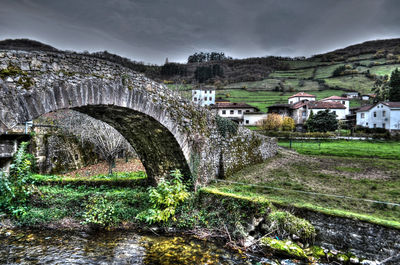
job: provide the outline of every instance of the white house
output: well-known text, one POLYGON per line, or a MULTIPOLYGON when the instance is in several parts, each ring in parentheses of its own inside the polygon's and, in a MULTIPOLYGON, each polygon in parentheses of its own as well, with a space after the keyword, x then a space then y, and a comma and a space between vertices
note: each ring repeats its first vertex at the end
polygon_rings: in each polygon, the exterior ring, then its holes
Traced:
POLYGON ((309 94, 308 94, 304 92, 300 92, 288 98, 288 104, 294 104, 298 102, 313 101, 314 101, 316 100, 316 96, 309 94))
POLYGON ((245 103, 238 103, 224 102, 222 103, 215 103, 217 104, 211 106, 212 109, 221 117, 228 118, 235 121, 240 124, 250 125, 254 125, 251 123, 255 123, 255 117, 257 117, 257 115, 252 118, 248 118, 248 123, 246 124, 244 120, 244 116, 245 114, 256 113, 260 114, 258 108, 252 106, 245 103))
POLYGON ((345 110, 345 115, 351 114, 350 113, 350 99, 345 97, 334 96, 330 96, 330 97, 322 99, 321 101, 328 102, 336 102, 340 103, 344 105, 346 109, 345 110))
POLYGON ((373 94, 364 94, 366 95, 361 95, 361 99, 364 101, 365 101, 375 98, 375 95, 373 94))
POLYGON ((311 113, 311 111, 315 114, 321 111, 325 111, 328 110, 329 112, 333 112, 339 120, 341 119, 345 119, 346 117, 346 106, 339 102, 323 101, 316 101, 314 102, 309 102, 307 105, 308 112, 307 113, 307 119, 311 113))
POLYGON ((355 99, 359 98, 359 92, 348 92, 344 94, 346 95, 346 97, 351 99, 355 99))
POLYGON ((373 105, 364 106, 357 110, 356 124, 360 126, 371 128, 384 128, 390 130, 400 130, 400 102, 380 102, 373 105))
POLYGON ((215 90, 211 89, 195 89, 197 90, 192 90, 192 102, 193 102, 202 106, 207 106, 215 104, 215 90))
POLYGON ((266 119, 268 115, 267 113, 257 112, 245 112, 243 116, 243 123, 241 124, 248 126, 254 126, 259 125, 259 122, 264 119, 266 119))

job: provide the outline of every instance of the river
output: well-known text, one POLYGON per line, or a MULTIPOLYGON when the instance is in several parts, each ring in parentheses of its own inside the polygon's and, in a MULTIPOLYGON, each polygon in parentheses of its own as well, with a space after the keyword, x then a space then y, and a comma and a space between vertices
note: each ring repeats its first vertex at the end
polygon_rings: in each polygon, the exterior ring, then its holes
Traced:
MULTIPOLYGON (((76 232, 65 232, 50 230, 43 231, 23 229, 0 229, 0 264, 105 264, 138 264, 165 265, 186 264, 190 265, 201 264, 279 264, 277 259, 272 257, 265 258, 229 250, 215 243, 184 237, 176 236, 172 237, 152 235, 142 235, 132 232, 117 231, 96 233, 76 232)), ((295 261, 280 259, 280 264, 302 264, 295 261)))

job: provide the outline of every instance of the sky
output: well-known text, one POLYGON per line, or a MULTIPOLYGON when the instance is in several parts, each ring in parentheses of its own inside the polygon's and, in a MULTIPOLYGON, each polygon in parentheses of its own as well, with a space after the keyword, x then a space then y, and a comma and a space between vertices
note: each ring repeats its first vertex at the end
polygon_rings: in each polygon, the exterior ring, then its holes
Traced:
POLYGON ((308 56, 329 51, 369 40, 392 38, 400 38, 400 0, 394 0, 0 0, 0 39, 15 38, 30 38, 50 45, 63 50, 86 51, 92 52, 105 50, 138 61, 155 64, 163 64, 168 56, 169 62, 185 62, 190 54, 201 51, 207 52, 214 51, 223 52, 227 55, 237 58, 271 56, 308 56))

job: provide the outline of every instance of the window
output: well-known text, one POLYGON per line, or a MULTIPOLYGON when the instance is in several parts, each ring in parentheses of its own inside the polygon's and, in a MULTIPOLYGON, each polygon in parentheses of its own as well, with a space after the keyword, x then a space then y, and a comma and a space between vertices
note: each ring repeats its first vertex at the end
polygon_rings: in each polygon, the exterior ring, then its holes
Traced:
POLYGON ((194 97, 194 101, 197 101, 197 97, 194 97))
POLYGON ((376 128, 377 127, 375 123, 373 127, 376 128))
POLYGON ((238 114, 242 114, 242 110, 238 110, 238 114))
POLYGON ((303 111, 302 114, 303 117, 306 117, 307 113, 306 111, 303 111))
POLYGON ((361 118, 364 119, 365 117, 365 113, 361 113, 361 118))
POLYGON ((234 110, 230 110, 230 114, 234 114, 234 110))
POLYGON ((222 114, 225 115, 226 114, 226 110, 222 110, 222 114))
POLYGON ((332 113, 336 115, 336 111, 332 111, 334 112, 332 113))
POLYGON ((386 128, 385 123, 383 123, 382 126, 382 128, 386 128))
POLYGON ((194 91, 194 94, 197 94, 197 91, 194 91))
POLYGON ((374 112, 374 117, 376 117, 376 112, 374 112))
POLYGON ((368 122, 367 121, 366 126, 368 126, 368 122))
POLYGON ((342 104, 345 105, 345 101, 342 101, 342 104))
POLYGON ((212 101, 212 97, 209 97, 209 101, 212 101))
POLYGON ((248 124, 249 124, 249 120, 246 120, 245 123, 248 124))
POLYGON ((247 109, 245 112, 249 112, 251 111, 247 109))
POLYGON ((207 97, 204 97, 204 101, 207 101, 207 97))
POLYGON ((386 111, 383 111, 382 114, 383 117, 387 116, 386 115, 386 111))
POLYGON ((290 104, 293 104, 293 101, 290 101, 290 104))

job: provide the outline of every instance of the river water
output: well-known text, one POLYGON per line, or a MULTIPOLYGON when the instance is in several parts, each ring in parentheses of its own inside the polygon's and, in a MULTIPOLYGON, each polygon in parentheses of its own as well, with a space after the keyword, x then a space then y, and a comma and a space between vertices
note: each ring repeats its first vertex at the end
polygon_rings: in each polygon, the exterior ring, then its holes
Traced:
MULTIPOLYGON (((147 264, 156 265, 161 264, 165 265, 186 264, 190 265, 201 264, 277 264, 275 257, 265 258, 241 253, 226 249, 214 243, 183 237, 171 237, 151 235, 140 235, 133 232, 125 232, 119 231, 95 233, 77 232, 62 232, 49 230, 43 231, 17 229, 9 230, 0 228, 0 264, 147 264)), ((295 261, 287 260, 280 260, 280 264, 302 264, 295 261)))

